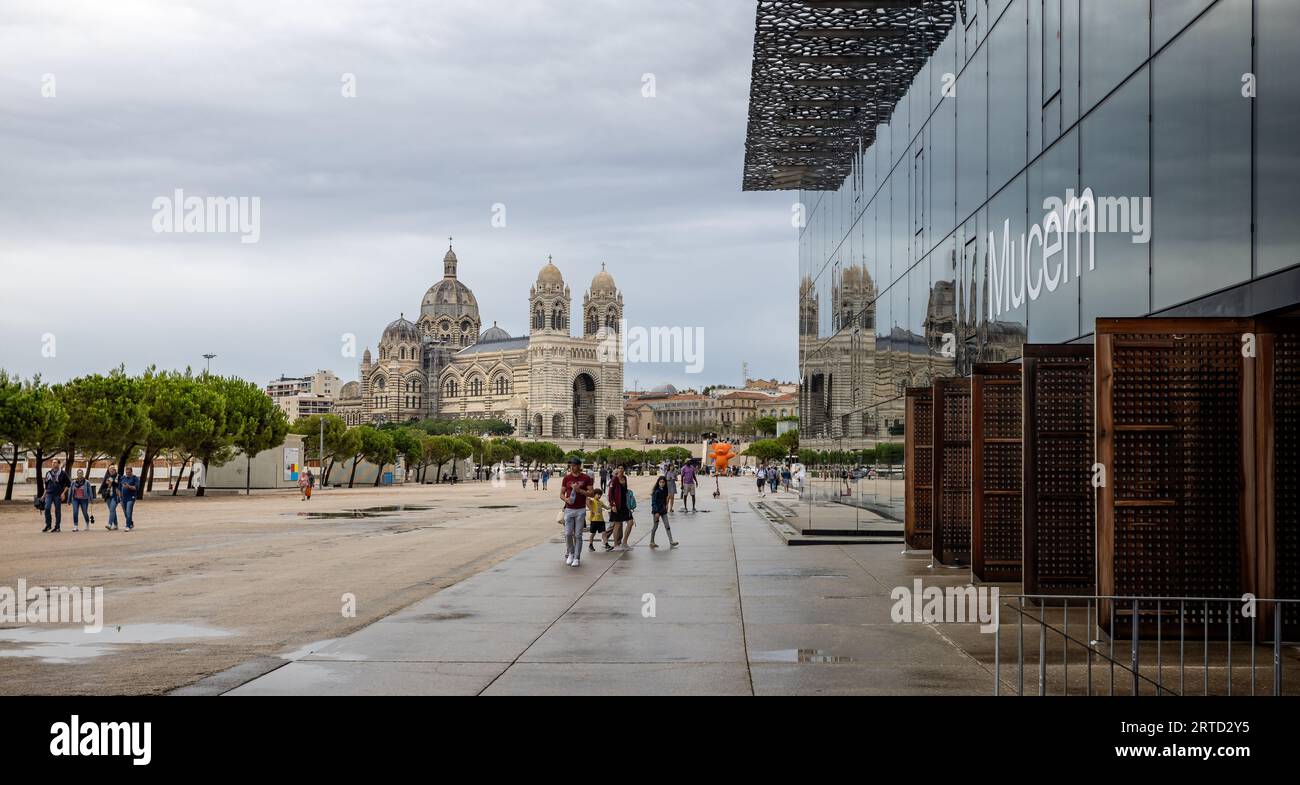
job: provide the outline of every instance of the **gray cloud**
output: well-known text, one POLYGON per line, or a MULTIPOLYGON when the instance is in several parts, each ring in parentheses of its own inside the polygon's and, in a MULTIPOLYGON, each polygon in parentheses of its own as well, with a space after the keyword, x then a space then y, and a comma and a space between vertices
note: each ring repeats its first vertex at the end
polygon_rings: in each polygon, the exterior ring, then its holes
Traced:
POLYGON ((792 378, 796 375, 793 193, 740 193, 753 15, 752 2, 706 0, 653 3, 540 0, 494 4, 466 1, 97 3, 9 2, 0 32, 0 168, 1 368, 56 380, 125 363, 128 368, 201 366, 203 352, 216 352, 214 369, 256 380, 326 367, 353 379, 356 360, 339 357, 340 334, 351 333, 370 346, 397 313, 416 314, 423 291, 440 276, 447 234, 455 235, 462 279, 476 292, 484 318, 518 334, 526 330, 526 290, 551 253, 578 300, 602 262, 608 262, 635 324, 704 327, 708 360, 703 374, 688 377, 679 366, 628 366, 627 382, 736 383, 745 359, 754 375, 792 378), (261 201, 261 242, 242 245, 236 235, 155 234, 151 201, 179 188, 188 195, 257 196, 261 201), (58 357, 41 358, 41 335, 57 336, 58 357), (490 228, 491 209, 506 206, 508 228, 490 228), (657 98, 642 98, 642 74, 655 74, 657 98), (356 75, 357 98, 339 93, 345 72, 356 75), (41 97, 43 75, 56 78, 57 98, 41 97))

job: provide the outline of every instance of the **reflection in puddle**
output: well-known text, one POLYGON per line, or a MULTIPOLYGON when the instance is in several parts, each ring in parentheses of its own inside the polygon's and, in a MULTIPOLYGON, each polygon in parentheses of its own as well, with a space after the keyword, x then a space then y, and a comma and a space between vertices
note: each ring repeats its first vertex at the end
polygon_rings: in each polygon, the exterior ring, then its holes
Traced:
POLYGON ((181 642, 207 638, 220 638, 232 635, 230 631, 190 624, 147 623, 104 628, 99 633, 87 633, 80 627, 23 627, 0 630, 0 644, 16 644, 18 648, 0 648, 0 657, 38 658, 45 663, 58 664, 93 658, 122 651, 114 647, 121 645, 181 642))
POLYGON ((847 663, 856 661, 851 657, 837 656, 823 650, 815 649, 786 649, 762 652, 751 652, 750 660, 755 662, 828 664, 847 663))
POLYGON ((285 514, 310 519, 360 519, 386 517, 396 513, 426 511, 432 508, 426 506, 392 505, 356 509, 334 512, 302 512, 285 514))

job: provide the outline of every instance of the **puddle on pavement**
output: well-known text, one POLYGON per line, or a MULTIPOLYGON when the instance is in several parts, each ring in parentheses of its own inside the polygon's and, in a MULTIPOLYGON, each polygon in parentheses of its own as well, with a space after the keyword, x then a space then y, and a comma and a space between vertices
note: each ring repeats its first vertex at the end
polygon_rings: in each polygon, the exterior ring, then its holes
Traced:
POLYGON ((89 659, 120 652, 119 646, 193 641, 203 639, 229 637, 233 632, 199 625, 160 623, 146 623, 133 625, 107 626, 97 633, 85 632, 81 626, 40 628, 28 627, 0 629, 0 644, 16 644, 18 648, 0 648, 0 657, 38 658, 44 663, 59 664, 89 659))
POLYGON ((445 612, 431 612, 410 616, 400 617, 394 616, 390 621, 397 622, 415 623, 430 622, 453 621, 471 618, 476 614, 465 612, 458 612, 449 611, 445 612))
POLYGON ((760 652, 751 652, 750 660, 754 662, 779 663, 817 664, 834 664, 855 662, 854 658, 834 655, 827 651, 818 649, 786 649, 760 652))
POLYGON ((845 578, 850 577, 844 572, 839 570, 820 568, 808 568, 792 567, 774 569, 750 574, 750 577, 787 577, 810 578, 845 578))
POLYGON ((513 509, 519 507, 516 505, 481 505, 478 509, 485 509, 489 510, 500 509, 513 509))
POLYGON ((348 519, 363 519, 385 517, 404 512, 415 512, 426 511, 433 508, 426 506, 393 505, 389 506, 372 507, 333 512, 309 512, 285 513, 290 516, 319 520, 348 519))

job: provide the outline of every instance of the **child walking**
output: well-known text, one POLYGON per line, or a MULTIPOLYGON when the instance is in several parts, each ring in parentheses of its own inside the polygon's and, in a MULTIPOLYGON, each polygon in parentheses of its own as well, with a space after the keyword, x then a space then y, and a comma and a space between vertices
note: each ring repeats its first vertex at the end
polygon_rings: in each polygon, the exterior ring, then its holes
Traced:
POLYGON ((594 544, 595 535, 599 532, 602 536, 602 542, 606 551, 612 550, 613 546, 609 544, 610 534, 607 528, 603 512, 605 505, 603 498, 605 488, 597 488, 595 495, 588 499, 588 512, 590 535, 589 550, 595 551, 594 544))
POLYGON ((674 540, 670 528, 668 506, 673 496, 669 487, 668 480, 665 476, 659 476, 652 492, 651 505, 653 520, 652 530, 650 538, 650 548, 656 548, 660 547, 655 543, 655 536, 661 521, 669 539, 670 547, 677 547, 678 543, 674 540))

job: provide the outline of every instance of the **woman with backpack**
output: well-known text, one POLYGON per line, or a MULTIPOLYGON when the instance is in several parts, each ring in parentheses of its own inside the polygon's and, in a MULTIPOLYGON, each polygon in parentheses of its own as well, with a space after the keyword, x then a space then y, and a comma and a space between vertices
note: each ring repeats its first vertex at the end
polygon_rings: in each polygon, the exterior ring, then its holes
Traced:
POLYGON ((617 544, 614 550, 625 551, 630 549, 629 541, 634 522, 633 513, 636 503, 634 495, 628 486, 624 468, 620 466, 615 469, 608 492, 609 519, 614 525, 614 539, 617 544))

